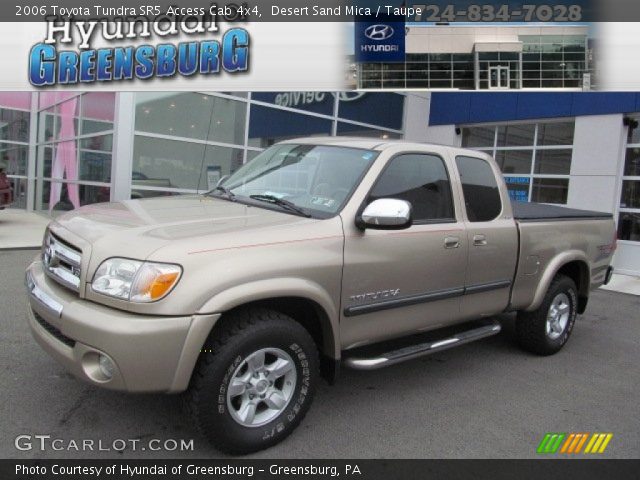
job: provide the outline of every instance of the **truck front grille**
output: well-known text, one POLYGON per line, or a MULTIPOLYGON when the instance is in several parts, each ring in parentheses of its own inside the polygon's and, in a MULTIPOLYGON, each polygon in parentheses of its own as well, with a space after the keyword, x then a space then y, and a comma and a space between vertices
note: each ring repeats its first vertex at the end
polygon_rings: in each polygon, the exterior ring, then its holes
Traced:
POLYGON ((71 348, 75 347, 76 341, 66 336, 58 329, 49 323, 42 317, 34 311, 33 312, 34 317, 39 324, 50 334, 58 340, 66 345, 71 348))
POLYGON ((42 257, 44 268, 47 275, 62 285, 76 292, 79 292, 80 282, 81 266, 82 254, 80 250, 52 234, 48 231, 45 240, 42 257))

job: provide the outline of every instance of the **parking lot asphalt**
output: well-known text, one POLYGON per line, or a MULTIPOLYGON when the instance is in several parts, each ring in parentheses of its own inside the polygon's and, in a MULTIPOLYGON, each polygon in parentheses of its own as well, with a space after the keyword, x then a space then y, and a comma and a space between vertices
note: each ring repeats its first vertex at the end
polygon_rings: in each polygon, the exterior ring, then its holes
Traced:
MULTIPOLYGON (((519 350, 513 339, 513 316, 500 317, 505 327, 501 335, 378 371, 364 372, 345 370, 334 387, 322 382, 311 409, 301 426, 283 443, 249 457, 260 458, 535 458, 537 446, 546 432, 610 432, 614 435, 605 453, 597 456, 609 458, 637 458, 640 451, 640 419, 638 403, 640 396, 640 297, 598 290, 592 295, 587 313, 579 317, 570 340, 561 352, 551 357, 538 357, 519 350)), ((39 348, 30 335, 25 319, 26 297, 23 285, 23 271, 37 252, 31 251, 0 252, 0 306, 2 347, 0 351, 1 458, 211 458, 222 457, 196 432, 181 407, 180 396, 154 395, 132 395, 102 390, 76 380, 39 348), (156 451, 127 448, 123 452, 38 449, 19 450, 14 446, 17 435, 46 435, 63 440, 57 446, 68 446, 86 439, 103 442, 101 448, 109 448, 116 439, 139 439, 138 448, 150 439, 193 441, 193 451, 156 451)))

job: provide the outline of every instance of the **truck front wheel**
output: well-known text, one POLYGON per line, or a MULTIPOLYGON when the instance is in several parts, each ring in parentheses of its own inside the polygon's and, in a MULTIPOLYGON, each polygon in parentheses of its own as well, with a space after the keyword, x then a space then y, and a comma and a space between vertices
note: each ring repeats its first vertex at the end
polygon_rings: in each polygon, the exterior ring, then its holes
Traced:
POLYGON ((306 330, 298 323, 281 313, 261 308, 251 308, 231 312, 222 319, 223 323, 204 348, 193 376, 187 396, 187 406, 200 430, 217 449, 232 454, 244 454, 264 449, 281 441, 295 429, 306 413, 311 403, 318 377, 318 354, 314 341, 306 330))
POLYGON ((518 342, 523 349, 539 355, 551 355, 559 351, 567 341, 573 329, 577 313, 577 289, 573 280, 563 275, 557 275, 552 282, 539 308, 531 312, 519 312, 516 324, 516 333, 518 342))

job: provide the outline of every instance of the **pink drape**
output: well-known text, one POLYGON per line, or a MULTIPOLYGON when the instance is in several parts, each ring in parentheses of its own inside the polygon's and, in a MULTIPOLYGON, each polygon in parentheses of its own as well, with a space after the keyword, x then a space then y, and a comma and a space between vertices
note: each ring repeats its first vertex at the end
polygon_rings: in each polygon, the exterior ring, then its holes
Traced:
MULTIPOLYGON (((51 174, 52 178, 65 178, 68 180, 78 180, 78 169, 76 145, 76 140, 66 140, 58 143, 53 161, 51 174)), ((77 103, 77 97, 63 103, 58 106, 59 110, 60 129, 58 138, 67 139, 73 139, 76 134, 75 130, 74 119, 77 103)), ((52 181, 50 190, 49 211, 51 212, 53 208, 60 200, 62 185, 60 182, 52 181)), ((80 208, 79 191, 79 185, 68 183, 67 186, 68 196, 74 208, 80 208)))

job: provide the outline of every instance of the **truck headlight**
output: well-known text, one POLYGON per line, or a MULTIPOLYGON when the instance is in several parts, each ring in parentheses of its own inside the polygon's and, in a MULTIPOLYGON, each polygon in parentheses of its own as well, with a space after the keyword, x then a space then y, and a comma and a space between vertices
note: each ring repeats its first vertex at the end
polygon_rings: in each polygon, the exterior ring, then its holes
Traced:
POLYGON ((103 262, 95 272, 91 288, 95 292, 120 299, 138 303, 146 303, 156 301, 167 295, 177 283, 182 273, 181 267, 177 265, 151 262, 145 262, 122 258, 112 258, 103 262))

